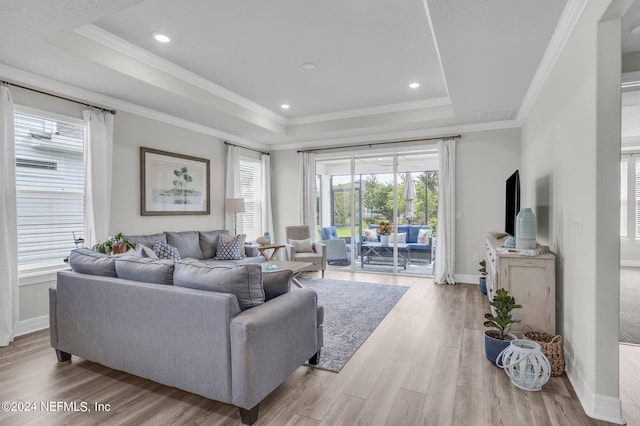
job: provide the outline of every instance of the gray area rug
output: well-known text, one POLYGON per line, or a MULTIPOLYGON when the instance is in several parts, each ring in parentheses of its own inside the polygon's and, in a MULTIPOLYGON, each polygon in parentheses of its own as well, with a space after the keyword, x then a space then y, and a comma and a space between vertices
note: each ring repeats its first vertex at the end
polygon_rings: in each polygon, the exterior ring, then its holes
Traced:
POLYGON ((623 267, 620 271, 620 325, 619 338, 620 342, 640 345, 640 268, 631 268, 623 267))
POLYGON ((311 288, 317 292, 319 304, 323 305, 325 310, 324 329, 324 343, 318 365, 314 367, 336 372, 340 370, 406 292, 409 287, 377 284, 361 282, 298 277, 304 288, 311 288))

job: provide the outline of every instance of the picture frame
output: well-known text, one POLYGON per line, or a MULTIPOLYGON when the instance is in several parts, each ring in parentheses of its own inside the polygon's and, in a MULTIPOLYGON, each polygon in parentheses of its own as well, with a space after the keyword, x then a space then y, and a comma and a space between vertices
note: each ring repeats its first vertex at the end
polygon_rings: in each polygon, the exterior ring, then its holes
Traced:
POLYGON ((141 216, 178 215, 210 215, 210 160, 186 155, 148 148, 140 147, 140 188, 141 216))

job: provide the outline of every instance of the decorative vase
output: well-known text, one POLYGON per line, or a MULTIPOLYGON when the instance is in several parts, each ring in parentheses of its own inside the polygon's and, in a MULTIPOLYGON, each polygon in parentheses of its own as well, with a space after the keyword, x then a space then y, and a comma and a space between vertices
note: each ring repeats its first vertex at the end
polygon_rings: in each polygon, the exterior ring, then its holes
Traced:
POLYGON ((126 252, 127 250, 127 246, 124 244, 120 245, 116 245, 112 246, 112 254, 122 254, 126 252))
POLYGON ((547 358, 542 352, 539 344, 530 340, 521 339, 517 339, 510 342, 510 345, 501 352, 496 359, 497 365, 504 369, 514 385, 524 390, 533 391, 538 391, 549 380, 551 371, 550 364, 547 358))
POLYGON ((390 237, 389 235, 380 235, 380 243, 385 246, 389 245, 389 241, 390 237))
POLYGON ((536 217, 530 207, 521 209, 516 218, 516 249, 536 249, 536 238, 537 230, 536 217))
POLYGON ((487 295, 486 278, 487 277, 481 277, 479 280, 479 284, 480 290, 483 295, 487 295))

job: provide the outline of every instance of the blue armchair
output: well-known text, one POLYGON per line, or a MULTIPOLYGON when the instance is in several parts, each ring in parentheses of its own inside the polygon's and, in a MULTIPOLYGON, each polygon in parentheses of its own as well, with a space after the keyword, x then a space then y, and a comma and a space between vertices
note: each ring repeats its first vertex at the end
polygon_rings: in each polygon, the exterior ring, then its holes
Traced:
POLYGON ((336 227, 334 226, 320 228, 320 236, 321 240, 319 242, 326 245, 327 251, 327 263, 330 264, 349 265, 350 263, 347 246, 345 239, 339 238, 336 227))

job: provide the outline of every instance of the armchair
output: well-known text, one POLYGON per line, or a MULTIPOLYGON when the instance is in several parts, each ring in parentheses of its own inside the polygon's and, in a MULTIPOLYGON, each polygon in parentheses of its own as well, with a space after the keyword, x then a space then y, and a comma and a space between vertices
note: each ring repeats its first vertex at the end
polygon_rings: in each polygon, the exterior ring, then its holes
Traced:
POLYGON ((313 264, 304 271, 321 271, 323 279, 327 261, 327 249, 326 245, 318 242, 313 242, 311 238, 310 226, 289 226, 285 228, 286 242, 285 246, 288 260, 302 262, 310 262, 313 264))
POLYGON ((338 237, 336 226, 330 226, 320 228, 320 236, 321 238, 320 243, 325 244, 327 248, 327 263, 331 264, 350 265, 350 258, 348 254, 349 248, 345 239, 338 237))

